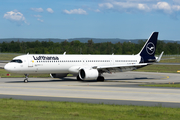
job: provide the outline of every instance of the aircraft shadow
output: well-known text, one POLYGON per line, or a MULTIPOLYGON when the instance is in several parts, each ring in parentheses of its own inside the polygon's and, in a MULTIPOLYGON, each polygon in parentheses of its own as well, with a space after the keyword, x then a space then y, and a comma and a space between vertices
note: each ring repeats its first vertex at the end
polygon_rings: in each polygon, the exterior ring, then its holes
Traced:
MULTIPOLYGON (((45 82, 43 83, 47 82, 45 83, 50 82, 80 82, 84 83, 89 82, 98 82, 96 80, 84 81, 77 81, 76 79, 70 78, 65 78, 57 80, 57 79, 52 80, 54 79, 50 80, 35 80, 33 79, 32 81, 30 77, 28 83, 36 83, 41 82, 41 83, 45 82)), ((152 80, 156 78, 139 77, 141 78, 125 78, 121 79, 123 78, 119 79, 118 78, 116 79, 104 79, 107 80, 111 80, 122 81, 127 80, 125 81, 132 80, 152 80)), ((4 83, 24 83, 24 78, 21 79, 23 80, 15 81, 8 81, 4 83)))
POLYGON ((104 79, 107 80, 120 80, 118 81, 127 80, 152 80, 156 78, 149 78, 145 77, 141 77, 139 78, 125 78, 121 79, 123 78, 119 79, 118 78, 116 79, 104 79))
MULTIPOLYGON (((58 79, 50 80, 31 80, 31 78, 29 78, 28 83, 34 83, 43 82, 41 83, 46 82, 84 82, 82 81, 77 81, 76 79, 72 79, 68 78, 67 80, 67 78, 56 80, 58 79)), ((24 79, 22 77, 22 80, 16 81, 8 81, 4 83, 24 83, 24 79)))

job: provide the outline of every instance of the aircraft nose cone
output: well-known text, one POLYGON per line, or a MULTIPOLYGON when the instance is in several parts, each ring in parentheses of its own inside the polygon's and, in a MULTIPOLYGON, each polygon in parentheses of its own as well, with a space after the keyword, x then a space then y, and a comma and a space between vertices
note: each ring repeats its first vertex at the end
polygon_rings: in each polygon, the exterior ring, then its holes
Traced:
POLYGON ((8 64, 7 63, 4 67, 4 69, 8 71, 11 70, 11 66, 8 64))

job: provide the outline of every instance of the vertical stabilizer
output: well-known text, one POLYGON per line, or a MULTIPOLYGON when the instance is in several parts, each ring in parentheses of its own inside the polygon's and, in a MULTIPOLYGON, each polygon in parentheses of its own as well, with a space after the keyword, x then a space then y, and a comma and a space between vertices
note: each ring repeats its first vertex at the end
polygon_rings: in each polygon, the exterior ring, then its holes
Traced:
POLYGON ((157 60, 156 59, 154 55, 155 55, 157 40, 158 36, 158 32, 153 32, 149 38, 146 42, 142 49, 141 50, 141 51, 137 54, 141 56, 141 63, 153 62, 157 60))
POLYGON ((156 49, 157 40, 158 36, 158 32, 153 32, 152 34, 147 41, 141 50, 139 54, 141 56, 154 56, 156 49))

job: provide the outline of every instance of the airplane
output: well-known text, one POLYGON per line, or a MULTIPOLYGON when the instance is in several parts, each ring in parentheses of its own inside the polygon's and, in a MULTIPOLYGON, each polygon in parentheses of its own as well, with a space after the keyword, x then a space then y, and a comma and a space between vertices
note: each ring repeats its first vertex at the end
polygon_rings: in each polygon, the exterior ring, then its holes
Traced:
POLYGON ((159 57, 154 57, 155 53, 158 35, 158 32, 153 32, 139 53, 135 55, 97 55, 66 55, 66 51, 63 55, 57 54, 28 54, 15 57, 15 58, 4 66, 4 69, 9 72, 14 73, 20 73, 25 75, 24 83, 28 83, 28 75, 31 74, 38 73, 36 74, 45 73, 50 73, 51 78, 63 78, 67 76, 68 74, 72 74, 77 76, 77 80, 89 81, 94 80, 100 81, 104 81, 103 73, 121 72, 134 70, 140 68, 147 66, 160 61, 163 54, 163 52, 161 53, 159 57))

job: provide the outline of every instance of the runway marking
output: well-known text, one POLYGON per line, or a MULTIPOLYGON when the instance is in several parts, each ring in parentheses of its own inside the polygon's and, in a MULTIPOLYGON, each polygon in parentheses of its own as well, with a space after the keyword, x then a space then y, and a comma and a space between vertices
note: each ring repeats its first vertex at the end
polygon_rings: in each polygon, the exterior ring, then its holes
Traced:
MULTIPOLYGON (((67 89, 69 88, 65 89, 55 89, 51 88, 53 89, 45 88, 29 88, 25 87, 27 88, 23 87, 0 87, 1 88, 8 88, 23 89, 33 89, 31 90, 35 89, 48 90, 56 90, 61 91, 59 90, 72 91, 88 91, 99 92, 103 92, 107 93, 107 92, 122 93, 135 93, 150 94, 158 94, 173 95, 180 95, 180 93, 167 93, 155 92, 134 92, 133 90, 131 91, 117 91, 119 90, 115 91, 109 90, 110 91, 104 90, 91 90, 77 89, 67 89)), ((171 90, 167 89, 168 91, 168 92, 171 90)), ((135 88, 131 88, 129 89, 133 89, 135 88)), ((138 89, 137 87, 136 89, 138 89)))
POLYGON ((163 79, 169 79, 169 76, 163 75, 160 76, 167 76, 164 78, 160 78, 163 79))
POLYGON ((104 100, 117 100, 121 101, 119 100, 123 101, 121 100, 128 101, 135 101, 140 102, 138 101, 147 102, 160 102, 175 103, 180 103, 180 101, 165 101, 151 100, 147 100, 133 99, 118 99, 112 98, 114 99, 106 98, 98 98, 84 97, 78 97, 64 96, 54 96, 40 95, 32 95, 18 94, 8 94, 0 93, 0 95, 14 95, 25 96, 34 97, 32 96, 37 97, 52 97, 61 98, 59 97, 64 98, 70 98, 74 99, 72 98, 79 99, 89 99, 104 100))

